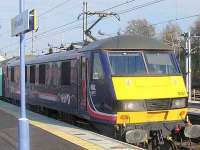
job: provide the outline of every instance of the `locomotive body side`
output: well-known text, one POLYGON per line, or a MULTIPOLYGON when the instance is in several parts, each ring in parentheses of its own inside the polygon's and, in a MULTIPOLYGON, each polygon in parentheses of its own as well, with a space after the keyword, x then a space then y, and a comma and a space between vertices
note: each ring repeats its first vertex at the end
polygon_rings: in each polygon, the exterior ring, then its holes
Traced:
MULTIPOLYGON (((26 60, 25 76, 26 80, 26 102, 32 105, 44 107, 51 109, 57 110, 58 112, 62 112, 71 114, 76 116, 89 118, 86 111, 82 111, 81 109, 86 110, 86 102, 82 102, 81 100, 83 97, 83 89, 82 91, 83 86, 81 82, 82 78, 81 69, 80 65, 83 56, 86 58, 90 56, 86 53, 69 52, 65 52, 61 53, 43 56, 37 56, 26 60)), ((4 72, 7 77, 5 80, 5 90, 6 88, 5 96, 19 102, 20 95, 19 86, 19 62, 17 59, 15 62, 11 61, 6 64, 4 68, 4 72)))

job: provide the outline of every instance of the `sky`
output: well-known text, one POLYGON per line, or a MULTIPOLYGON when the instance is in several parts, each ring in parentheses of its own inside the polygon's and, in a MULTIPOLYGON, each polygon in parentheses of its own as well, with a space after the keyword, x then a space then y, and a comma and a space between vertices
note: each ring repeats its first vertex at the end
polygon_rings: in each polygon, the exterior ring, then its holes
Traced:
MULTIPOLYGON (((34 54, 41 54, 47 50, 49 45, 55 47, 60 46, 61 43, 65 44, 73 42, 78 42, 82 40, 82 30, 81 26, 82 24, 81 20, 77 21, 77 16, 81 13, 83 0, 25 0, 25 8, 30 10, 34 8, 37 12, 38 20, 38 31, 33 34, 33 44, 31 37, 32 37, 32 33, 27 33, 26 35, 25 50, 27 55, 31 53, 32 45, 33 45, 34 54), (72 21, 76 21, 75 24, 66 25, 72 21)), ((134 19, 140 19, 144 18, 148 20, 151 24, 157 24, 161 22, 162 24, 156 25, 155 27, 157 32, 161 32, 168 22, 162 23, 169 20, 174 19, 200 14, 200 0, 164 0, 152 5, 141 8, 134 10, 133 9, 139 6, 154 1, 152 0, 135 0, 125 5, 109 10, 110 12, 114 12, 119 13, 125 10, 129 9, 133 10, 124 14, 120 14, 120 21, 117 21, 115 18, 111 17, 106 18, 97 25, 91 32, 99 38, 104 38, 116 35, 120 31, 124 31, 126 27, 128 22, 134 19), (104 36, 98 34, 98 30, 105 34, 104 36)), ((16 16, 19 12, 19 0, 1 0, 0 7, 0 54, 4 55, 6 53, 8 57, 19 55, 19 37, 11 37, 11 19, 16 16)), ((101 11, 110 7, 132 0, 87 0, 88 4, 88 10, 92 12, 95 11, 101 11)), ((198 17, 193 17, 191 18, 174 21, 176 23, 180 26, 183 32, 186 32, 190 30, 190 28, 198 17)), ((89 23, 93 22, 98 17, 89 17, 89 23)))

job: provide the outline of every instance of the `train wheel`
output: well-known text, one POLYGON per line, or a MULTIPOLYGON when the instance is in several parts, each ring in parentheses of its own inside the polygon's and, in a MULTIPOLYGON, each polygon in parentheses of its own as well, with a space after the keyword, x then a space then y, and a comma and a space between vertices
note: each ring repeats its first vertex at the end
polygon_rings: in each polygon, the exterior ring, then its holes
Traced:
POLYGON ((164 142, 164 144, 162 145, 160 145, 160 149, 163 150, 177 150, 177 148, 174 142, 170 140, 165 139, 164 142))
POLYGON ((164 144, 160 145, 162 144, 156 145, 155 144, 153 141, 150 142, 148 146, 148 150, 177 150, 177 148, 174 142, 166 139, 164 139, 164 144))
POLYGON ((120 131, 115 131, 114 136, 114 138, 120 141, 126 142, 125 141, 125 137, 121 135, 122 134, 118 132, 120 131))

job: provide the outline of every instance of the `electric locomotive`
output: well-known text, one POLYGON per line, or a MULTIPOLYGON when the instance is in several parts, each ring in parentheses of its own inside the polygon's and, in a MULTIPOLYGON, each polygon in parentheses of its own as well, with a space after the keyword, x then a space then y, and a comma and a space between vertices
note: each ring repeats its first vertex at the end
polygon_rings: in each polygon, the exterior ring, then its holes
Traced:
MULTIPOLYGON (((28 104, 54 109, 58 111, 73 115, 99 124, 103 124, 112 128, 116 137, 124 138, 129 143, 138 143, 145 142, 149 140, 155 140, 156 144, 161 144, 164 140, 171 135, 173 130, 178 126, 185 126, 185 120, 187 113, 187 94, 184 83, 183 77, 180 70, 179 65, 172 49, 158 41, 138 36, 129 36, 122 35, 96 41, 80 49, 75 49, 63 52, 40 56, 30 58, 26 60, 26 98, 28 104)), ((4 67, 5 91, 5 96, 15 99, 19 99, 19 60, 14 60, 6 63, 4 67)))

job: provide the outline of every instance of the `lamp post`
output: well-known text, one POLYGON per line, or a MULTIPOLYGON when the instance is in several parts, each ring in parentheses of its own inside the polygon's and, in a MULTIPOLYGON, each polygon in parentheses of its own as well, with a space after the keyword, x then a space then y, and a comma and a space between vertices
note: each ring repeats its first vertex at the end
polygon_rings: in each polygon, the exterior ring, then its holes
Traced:
MULTIPOLYGON (((29 129, 29 123, 27 118, 26 117, 26 110, 25 93, 25 42, 25 35, 24 33, 20 33, 20 98, 21 106, 19 122, 19 150, 30 150, 30 146, 29 129)), ((24 6, 24 0, 19 0, 19 14, 20 14, 25 11, 24 6)))

